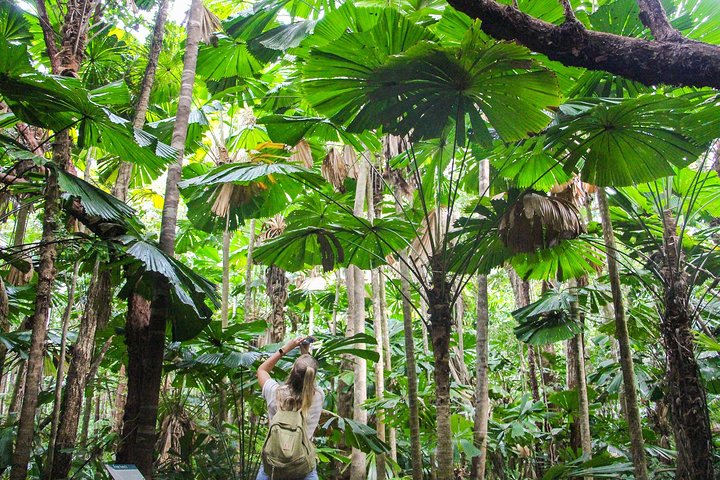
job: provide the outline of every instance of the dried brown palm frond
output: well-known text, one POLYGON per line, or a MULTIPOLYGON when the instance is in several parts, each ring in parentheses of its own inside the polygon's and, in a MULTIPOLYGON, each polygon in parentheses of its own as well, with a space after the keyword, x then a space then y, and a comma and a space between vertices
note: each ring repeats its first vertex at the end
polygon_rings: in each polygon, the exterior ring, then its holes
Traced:
POLYGON ((344 182, 348 175, 347 168, 343 160, 341 151, 335 147, 331 147, 322 162, 321 171, 322 176, 339 191, 344 191, 344 182))
POLYGON ((409 138, 390 134, 386 134, 382 139, 382 153, 385 160, 387 161, 395 157, 404 152, 409 144, 409 138))
POLYGON ((244 185, 238 185, 231 183, 225 183, 220 188, 219 192, 211 209, 214 214, 220 217, 226 217, 231 207, 249 203, 263 188, 258 184, 244 185))
POLYGON ((576 175, 566 182, 554 185, 550 191, 554 196, 567 201, 578 207, 584 206, 591 201, 596 191, 596 186, 582 182, 579 176, 576 175))
POLYGON ((585 231, 585 227, 581 219, 578 209, 572 203, 557 197, 549 197, 542 193, 528 192, 521 196, 508 210, 502 217, 499 227, 501 239, 510 250, 517 253, 524 252, 529 253, 541 248, 553 247, 563 240, 575 238, 585 231))
POLYGON ((293 147, 291 156, 289 158, 289 162, 296 162, 301 163, 304 167, 308 168, 312 168, 313 164, 313 160, 311 148, 309 144, 305 139, 302 139, 293 147))
POLYGON ((31 262, 28 262, 30 268, 26 270, 28 271, 23 271, 13 266, 10 267, 7 277, 7 283, 11 285, 17 286, 21 286, 26 285, 32 280, 34 273, 34 269, 31 262))
POLYGON ((203 6, 203 13, 200 26, 200 40, 204 43, 208 44, 212 43, 215 47, 215 42, 217 42, 217 38, 214 34, 222 29, 222 21, 204 5, 203 6))
POLYGON ((182 452, 181 442, 185 435, 195 429, 192 421, 185 411, 181 407, 171 412, 163 419, 155 448, 159 453, 156 463, 156 467, 165 470, 175 470, 179 467, 181 460, 177 452, 182 452))
POLYGON ((261 233, 258 238, 259 242, 263 242, 277 237, 285 231, 286 225, 285 219, 282 215, 278 214, 269 219, 263 224, 261 233))
POLYGON ((442 206, 439 210, 435 209, 431 210, 426 217, 422 220, 421 233, 413 242, 412 247, 411 259, 419 263, 425 264, 429 262, 429 258, 433 251, 433 242, 436 247, 441 245, 447 232, 447 221, 448 209, 442 206))
POLYGON ((347 177, 350 178, 357 179, 359 171, 358 161, 362 161, 365 159, 359 159, 358 156, 352 146, 348 145, 344 145, 342 149, 341 155, 347 172, 347 177))

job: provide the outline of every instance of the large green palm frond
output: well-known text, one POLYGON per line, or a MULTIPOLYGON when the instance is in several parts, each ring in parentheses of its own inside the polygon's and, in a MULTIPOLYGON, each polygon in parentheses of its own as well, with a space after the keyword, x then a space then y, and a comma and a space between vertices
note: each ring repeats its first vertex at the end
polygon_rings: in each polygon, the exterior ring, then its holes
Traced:
POLYGON ((701 147, 683 133, 681 122, 691 105, 685 101, 660 95, 650 95, 623 101, 596 99, 575 102, 560 107, 566 115, 559 124, 551 128, 548 134, 548 144, 558 148, 563 156, 566 170, 572 171, 579 166, 583 181, 600 186, 627 186, 674 174, 676 167, 686 166, 695 160, 702 151, 701 147))
POLYGON ((488 41, 476 24, 467 33, 458 47, 441 47, 436 42, 437 38, 426 29, 410 22, 393 9, 385 9, 374 27, 366 32, 345 34, 330 45, 313 49, 303 70, 305 95, 312 106, 335 122, 348 125, 348 130, 356 132, 383 126, 389 133, 405 135, 411 132, 415 138, 438 137, 450 122, 454 122, 462 143, 468 125, 477 140, 489 144, 492 137, 486 123, 486 119, 504 141, 517 140, 546 126, 551 118, 546 109, 560 102, 557 82, 553 74, 534 63, 528 50, 518 45, 488 41))

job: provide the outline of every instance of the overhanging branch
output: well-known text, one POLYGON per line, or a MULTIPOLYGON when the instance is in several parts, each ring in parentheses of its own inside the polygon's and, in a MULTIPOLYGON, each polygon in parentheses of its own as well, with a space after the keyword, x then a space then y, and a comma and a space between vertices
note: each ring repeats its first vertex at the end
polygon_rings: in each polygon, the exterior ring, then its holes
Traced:
POLYGON ((671 85, 720 88, 720 46, 699 42, 676 36, 669 31, 677 32, 669 25, 662 9, 658 13, 654 8, 658 3, 651 0, 641 0, 645 12, 655 12, 643 20, 652 25, 653 32, 658 38, 652 41, 589 30, 577 24, 555 25, 530 16, 511 6, 501 4, 493 0, 447 0, 450 5, 473 18, 480 19, 482 30, 497 39, 516 41, 531 49, 565 65, 603 71, 622 76, 646 85, 667 84, 671 85), (663 26, 663 18, 667 25, 663 26))

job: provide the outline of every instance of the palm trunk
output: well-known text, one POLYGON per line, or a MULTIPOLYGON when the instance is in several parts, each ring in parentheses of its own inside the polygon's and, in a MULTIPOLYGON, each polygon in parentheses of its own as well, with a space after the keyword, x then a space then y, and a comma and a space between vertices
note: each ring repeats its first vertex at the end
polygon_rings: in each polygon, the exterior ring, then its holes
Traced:
MULTIPOLYGON (((565 342, 566 350, 566 388, 570 391, 578 391, 578 374, 579 370, 578 361, 578 344, 575 336, 565 342)), ((581 420, 579 415, 573 417, 569 427, 569 433, 570 445, 574 452, 582 449, 581 428, 581 420)))
POLYGON ((233 234, 226 229, 223 233, 222 262, 222 285, 221 308, 221 323, 222 329, 227 329, 229 317, 229 298, 230 276, 230 244, 233 234))
MULTIPOLYGON (((390 344, 386 296, 386 280, 381 268, 379 278, 380 299, 382 336, 384 367, 386 372, 392 372, 392 364, 390 344)), ((387 438, 390 448, 390 458, 397 463, 397 433, 395 428, 391 427, 387 429, 387 438)))
POLYGON ((478 480, 484 480, 487 456, 487 438, 490 407, 489 398, 488 335, 489 323, 487 275, 477 275, 477 312, 476 335, 477 339, 476 350, 477 361, 476 373, 474 433, 474 444, 480 451, 479 455, 472 458, 472 465, 471 478, 478 480))
POLYGON ((268 337, 269 343, 276 343, 281 341, 285 336, 285 307, 288 297, 288 281, 285 270, 280 268, 275 265, 272 265, 266 269, 266 284, 267 294, 270 300, 272 307, 269 321, 270 325, 268 333, 268 337))
MULTIPOLYGON (((170 0, 160 0, 154 26, 153 33, 148 60, 137 101, 135 107, 135 113, 133 121, 134 128, 142 129, 144 125, 150 97, 154 81, 160 53, 162 48, 165 26, 170 0)), ((119 167, 117 178, 112 193, 117 197, 123 201, 127 201, 127 195, 132 175, 132 163, 122 161, 119 167)))
MULTIPOLYGON (((381 284, 381 279, 382 273, 380 267, 371 271, 372 310, 373 314, 373 323, 375 338, 377 339, 376 350, 378 354, 378 360, 374 363, 375 375, 375 395, 377 399, 382 400, 385 395, 385 361, 383 324, 386 323, 383 318, 385 314, 383 307, 383 302, 381 284)), ((383 411, 379 408, 375 413, 376 423, 376 430, 378 439, 384 442, 386 439, 386 431, 383 411)), ((376 456, 376 479, 383 480, 386 478, 386 459, 385 454, 379 452, 376 456)), ((368 182, 368 191, 367 195, 368 205, 368 216, 371 221, 374 220, 376 213, 374 202, 373 181, 368 182)))
MULTIPOLYGON (((512 268, 508 266, 507 270, 509 279, 512 287, 515 300, 515 304, 516 308, 521 308, 530 304, 530 285, 528 281, 522 280, 512 268)), ((528 345, 528 352, 527 356, 528 368, 528 377, 533 400, 536 402, 540 400, 539 389, 536 368, 537 365, 535 353, 532 345, 528 345)))
MULTIPOLYGON (((9 300, 5 286, 1 276, 0 279, 0 331, 6 334, 9 330, 9 300)), ((4 369, 7 349, 3 344, 0 348, 0 382, 4 377, 4 369)), ((2 415, 1 411, 0 415, 2 415)))
POLYGON ((699 376, 698 366, 694 353, 694 345, 692 329, 692 319, 689 303, 689 287, 683 264, 682 252, 677 233, 677 223, 670 210, 665 210, 663 214, 663 235, 665 262, 662 273, 664 277, 664 311, 660 326, 665 345, 667 366, 666 377, 670 399, 671 419, 675 436, 677 455, 676 479, 682 480, 714 478, 712 438, 705 392, 699 376))
MULTIPOLYGON (((587 390, 586 372, 585 365, 585 353, 583 335, 579 333, 569 341, 574 342, 574 348, 576 355, 576 360, 575 364, 579 410, 579 425, 582 454, 588 458, 592 457, 592 443, 589 420, 589 402, 587 390)), ((579 325, 583 323, 582 317, 577 299, 571 302, 571 315, 579 325)), ((587 277, 583 277, 580 281, 571 280, 567 283, 577 298, 577 286, 587 284, 587 277)))
MULTIPOLYGON (((145 477, 152 478, 153 449, 155 444, 157 415, 165 340, 165 329, 169 312, 169 285, 167 279, 160 277, 155 284, 148 322, 143 321, 146 317, 135 318, 136 322, 127 321, 126 340, 128 344, 128 397, 124 418, 122 441, 117 454, 117 460, 122 463, 134 463, 145 477)), ((180 180, 192 98, 201 29, 200 24, 203 13, 202 0, 193 0, 188 21, 183 75, 171 145, 178 153, 178 160, 168 168, 160 237, 160 247, 166 253, 172 255, 174 250, 179 200, 178 184, 180 180)))
POLYGON ((74 300, 78 274, 80 265, 77 260, 74 265, 73 274, 68 294, 68 301, 63 316, 62 322, 61 345, 56 378, 53 408, 52 414, 50 438, 48 445, 48 456, 46 462, 45 470, 43 477, 48 478, 52 470, 54 452, 58 431, 58 426, 60 418, 60 410, 62 399, 63 384, 65 376, 65 363, 67 339, 68 328, 71 315, 74 305, 74 300))
POLYGON ((454 478, 453 467, 453 452, 452 435, 450 419, 451 414, 450 397, 450 340, 452 327, 451 288, 445 276, 446 270, 440 259, 432 257, 431 261, 432 273, 432 287, 428 293, 428 300, 430 311, 430 334, 433 350, 437 431, 436 429, 437 443, 436 455, 437 459, 437 479, 442 480, 450 480, 454 478))
MULTIPOLYGON (((349 311, 348 323, 352 323, 354 327, 354 334, 365 333, 365 281, 364 272, 354 265, 350 265, 347 270, 348 276, 352 276, 352 284, 348 290, 348 296, 352 296, 352 307, 349 311)), ((358 357, 354 357, 353 412, 354 421, 361 424, 367 424, 367 412, 363 405, 367 398, 367 364, 365 359, 358 357)), ((368 178, 367 161, 363 158, 358 163, 358 171, 353 214, 357 217, 362 217, 366 198, 368 178)), ((366 454, 359 449, 353 447, 351 457, 350 480, 366 480, 366 454)), ((357 348, 364 348, 364 344, 358 344, 357 348)))
POLYGON ((111 314, 111 303, 110 272, 106 270, 101 270, 100 260, 96 260, 85 309, 80 324, 77 341, 73 349, 73 359, 69 367, 64 395, 62 401, 61 416, 53 458, 52 478, 66 478, 72 465, 72 451, 76 445, 77 430, 80 419, 81 407, 95 346, 95 333, 107 324, 111 314))
MULTIPOLYGON (((40 261, 31 339, 26 369, 25 387, 10 475, 10 480, 22 480, 26 478, 31 455, 34 430, 34 421, 37 408, 39 389, 44 359, 44 350, 51 303, 52 291, 56 273, 55 262, 57 253, 55 241, 60 203, 60 192, 56 170, 47 168, 48 174, 45 196, 42 242, 40 249, 40 261)), ((67 130, 57 133, 53 156, 53 161, 57 169, 64 171, 71 158, 71 140, 67 130)))
POLYGON ((249 233, 248 248, 246 258, 245 286, 244 309, 244 319, 246 322, 251 320, 252 301, 251 288, 252 282, 253 262, 252 255, 255 244, 255 219, 251 219, 249 225, 249 233))
POLYGON ((623 393, 624 399, 622 403, 627 422, 631 444, 631 452, 636 480, 647 480, 648 476, 642 432, 642 428, 639 411, 632 353, 621 288, 620 278, 617 263, 617 257, 615 239, 606 195, 603 188, 598 188, 597 197, 603 230, 608 266, 608 271, 613 300, 615 324, 615 335, 618 342, 620 362, 623 378, 623 393))
POLYGON ((400 265, 403 321, 406 369, 408 388, 409 420, 412 473, 413 480, 422 480, 423 474, 422 452, 420 438, 418 389, 418 382, 412 319, 411 290, 409 279, 410 272, 407 263, 407 255, 403 252, 400 265))

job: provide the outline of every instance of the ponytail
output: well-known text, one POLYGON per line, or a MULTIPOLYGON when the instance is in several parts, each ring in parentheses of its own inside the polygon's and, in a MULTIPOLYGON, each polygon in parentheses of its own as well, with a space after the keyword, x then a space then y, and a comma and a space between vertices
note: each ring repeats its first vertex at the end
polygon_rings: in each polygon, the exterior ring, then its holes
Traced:
POLYGON ((315 368, 308 366, 305 371, 302 390, 302 398, 301 409, 303 414, 306 415, 311 407, 315 396, 315 381, 316 373, 315 368))
POLYGON ((303 354, 296 361, 286 382, 277 389, 276 394, 276 401, 279 410, 288 411, 295 411, 300 410, 306 416, 311 407, 314 399, 316 389, 315 388, 316 374, 318 366, 317 360, 307 354, 303 354))

